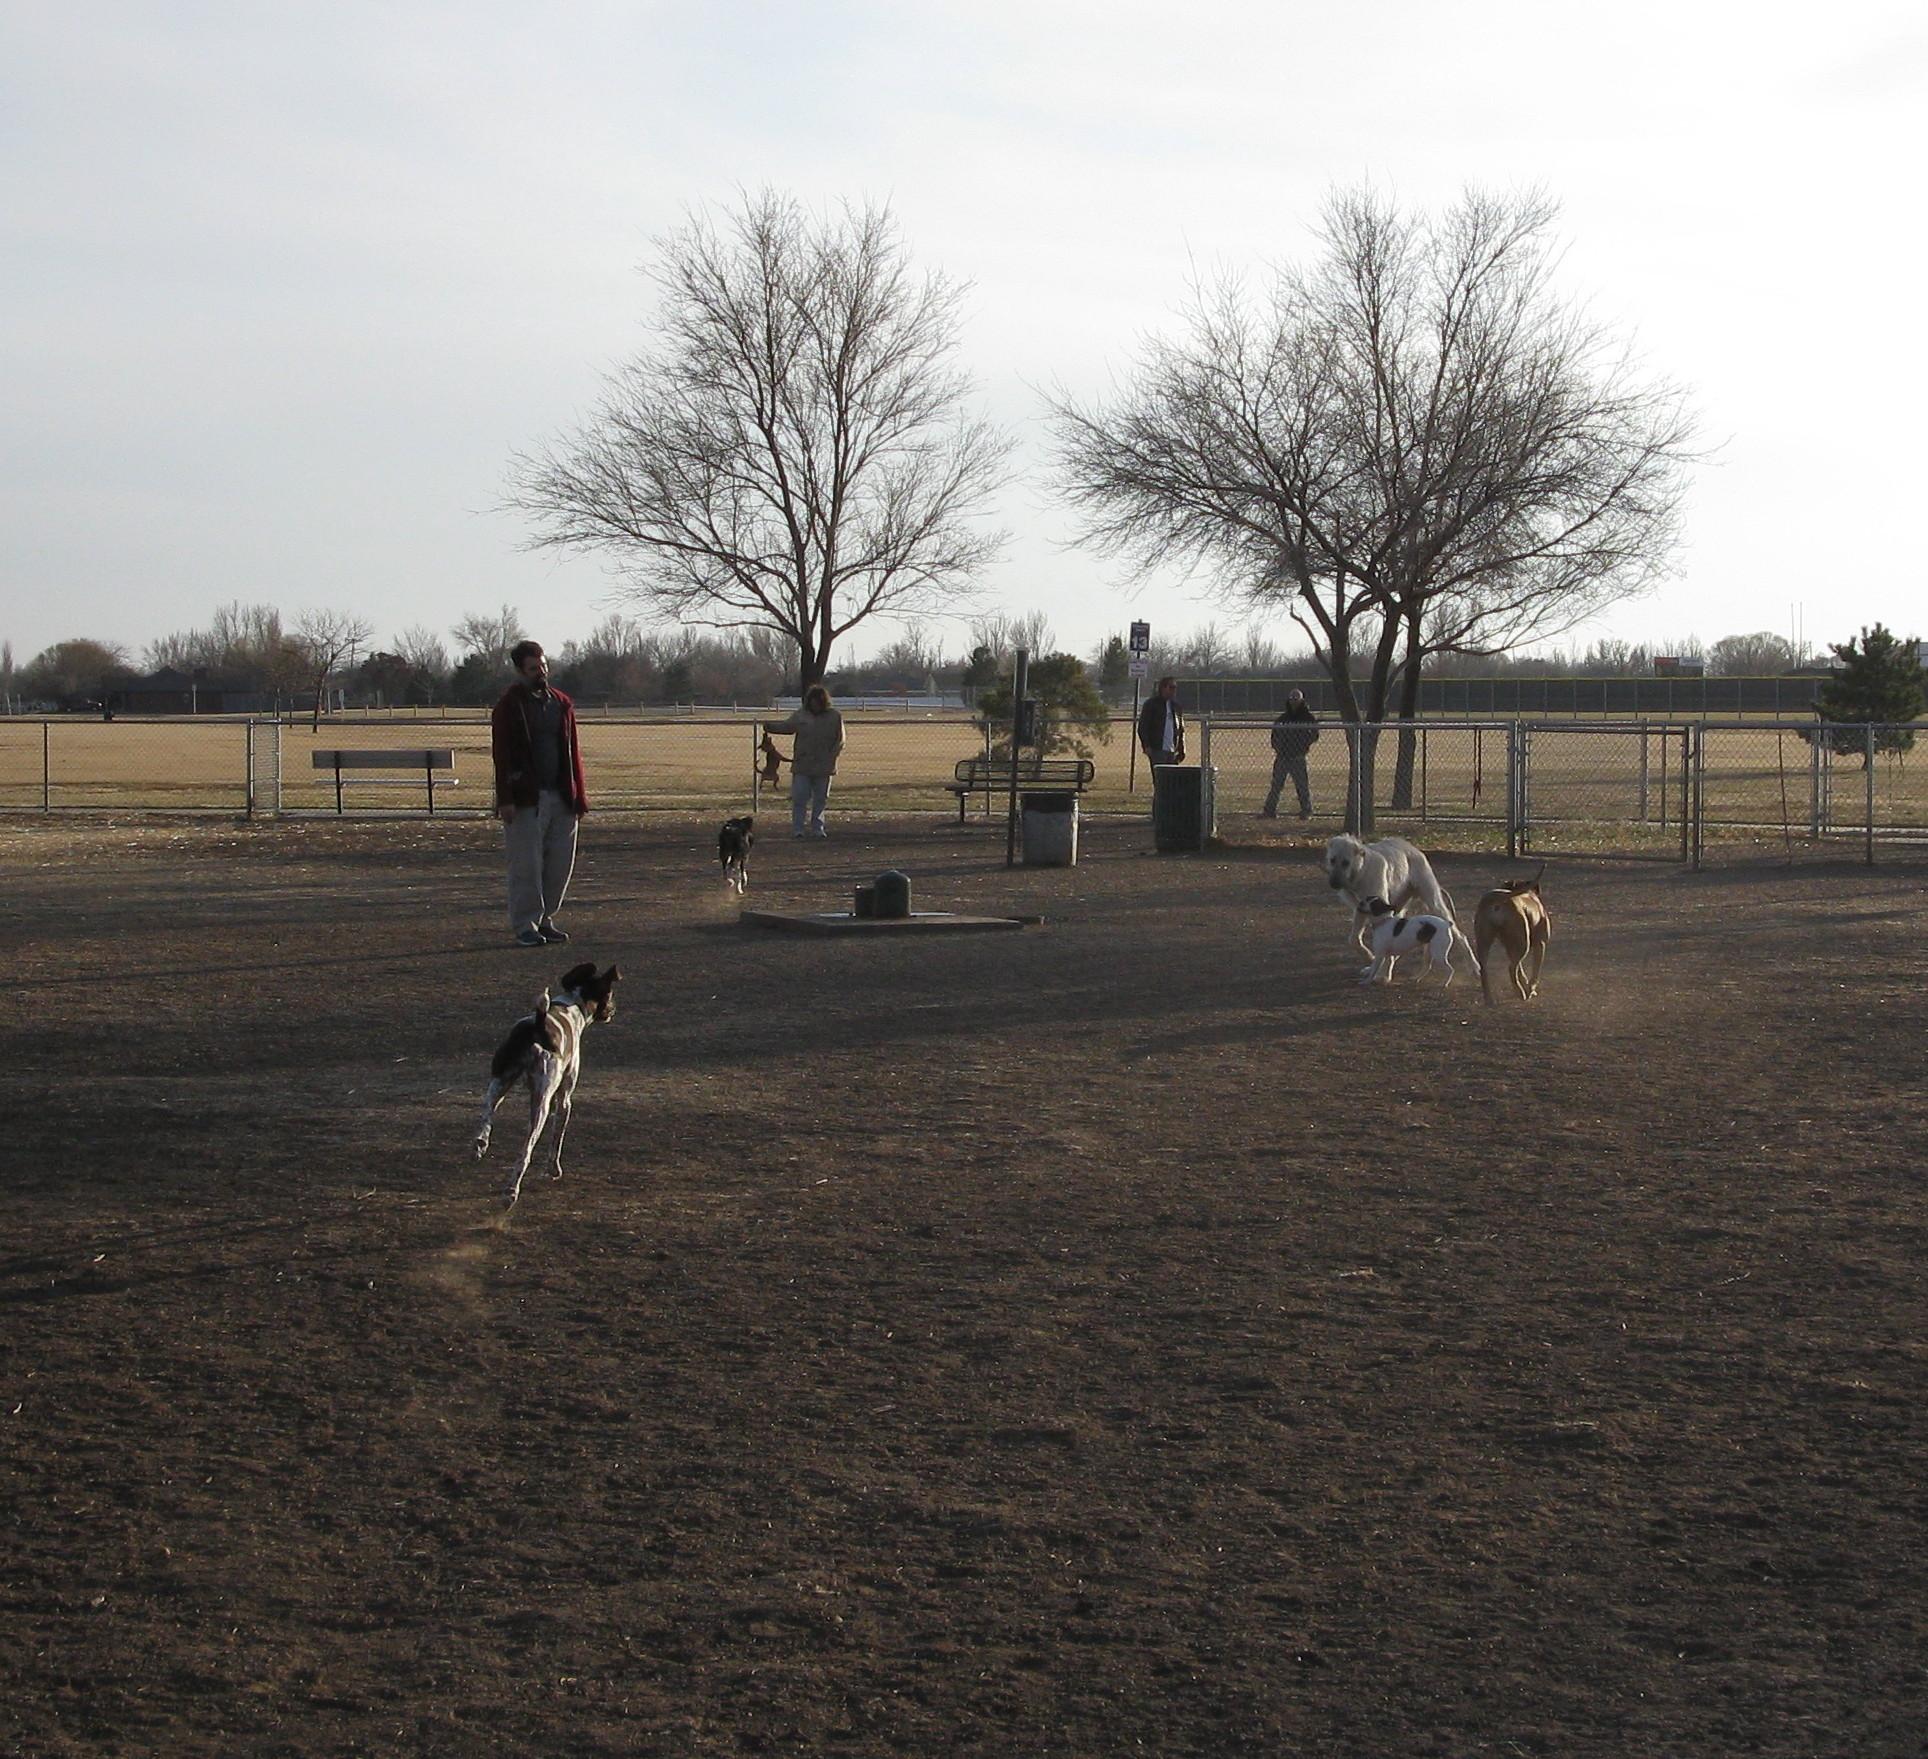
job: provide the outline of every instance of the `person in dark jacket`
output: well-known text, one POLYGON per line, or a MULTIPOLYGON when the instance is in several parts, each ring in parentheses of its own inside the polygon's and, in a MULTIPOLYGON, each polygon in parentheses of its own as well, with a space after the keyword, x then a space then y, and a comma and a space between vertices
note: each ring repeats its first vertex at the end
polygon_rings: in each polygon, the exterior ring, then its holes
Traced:
POLYGON ((1286 707, 1274 721, 1271 731, 1271 742, 1275 755, 1270 787, 1261 816, 1269 818, 1276 817, 1280 795, 1287 777, 1293 781, 1298 799, 1299 819, 1309 818, 1312 809, 1307 760, 1311 746, 1319 736, 1316 714, 1307 706, 1302 690, 1294 689, 1288 692, 1286 707))
POLYGON ((490 715, 496 810, 505 828, 510 929, 517 945, 533 947, 563 942, 569 938, 554 920, 565 898, 575 859, 578 823, 587 806, 575 711, 570 697, 549 685, 547 660, 539 643, 523 640, 510 651, 518 679, 497 702, 490 715))
POLYGON ((1144 704, 1139 715, 1137 737, 1149 763, 1163 765, 1182 762, 1185 754, 1183 712, 1177 700, 1175 678, 1167 676, 1160 679, 1153 694, 1144 704))

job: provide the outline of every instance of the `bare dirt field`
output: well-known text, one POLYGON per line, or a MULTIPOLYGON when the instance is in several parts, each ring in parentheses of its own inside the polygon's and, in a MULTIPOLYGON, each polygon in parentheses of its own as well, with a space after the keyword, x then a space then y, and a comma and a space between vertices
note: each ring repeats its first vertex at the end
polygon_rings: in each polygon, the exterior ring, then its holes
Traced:
MULTIPOLYGON (((1087 821, 1077 869, 1006 871, 1001 831, 843 818, 828 843, 759 845, 750 902, 827 909, 888 865, 912 874, 920 908, 1042 912, 1046 924, 999 936, 804 940, 741 928, 714 872, 708 821, 589 821, 564 950, 505 945, 497 839, 486 823, 0 823, 5 891, 0 1466, 10 1521, 0 1589, 0 1750, 17 1755, 1600 1755, 1919 1755, 1928 1718, 1928 1206, 1928 878, 1920 866, 1711 873, 1573 859, 1548 872, 1555 941, 1540 1002, 1483 1009, 1470 982, 1364 991, 1310 847, 1161 858, 1141 821, 1087 821), (567 1175, 501 1212, 514 1114, 481 1168, 466 1157, 490 1050, 568 954, 621 963, 618 1018, 591 1032, 567 1175)), ((1444 857, 1463 915, 1502 860, 1444 857)))

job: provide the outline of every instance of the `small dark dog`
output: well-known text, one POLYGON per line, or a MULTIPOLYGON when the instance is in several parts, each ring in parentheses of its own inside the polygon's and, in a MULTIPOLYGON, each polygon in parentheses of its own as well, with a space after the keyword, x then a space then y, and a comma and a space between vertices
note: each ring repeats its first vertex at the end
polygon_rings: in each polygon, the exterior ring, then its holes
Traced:
POLYGON ((616 965, 599 974, 593 962, 584 962, 565 972, 554 991, 541 995, 535 1011, 516 1022, 494 1056, 480 1127, 473 1143, 477 1161, 488 1152, 494 1111, 518 1079, 527 1083, 530 1099, 530 1130, 519 1165, 507 1192, 507 1204, 513 1206, 553 1106, 559 1113, 552 1178, 562 1178, 562 1152, 580 1068, 582 1038, 589 1023, 605 1023, 614 1016, 613 990, 621 975, 616 965))
POLYGON ((720 829, 718 837, 718 854, 726 883, 741 897, 747 890, 748 859, 754 842, 753 815, 743 815, 726 820, 720 829))

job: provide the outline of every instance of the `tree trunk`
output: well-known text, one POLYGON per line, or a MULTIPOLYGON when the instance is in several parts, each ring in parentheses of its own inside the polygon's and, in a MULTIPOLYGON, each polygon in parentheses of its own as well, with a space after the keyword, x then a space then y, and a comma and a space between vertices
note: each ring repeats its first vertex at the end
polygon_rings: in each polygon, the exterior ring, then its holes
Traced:
POLYGON ((1413 723, 1416 719, 1420 689, 1420 630, 1416 618, 1405 622, 1405 649, 1402 663, 1397 714, 1401 723, 1391 803, 1393 809, 1408 812, 1412 809, 1417 737, 1413 723))

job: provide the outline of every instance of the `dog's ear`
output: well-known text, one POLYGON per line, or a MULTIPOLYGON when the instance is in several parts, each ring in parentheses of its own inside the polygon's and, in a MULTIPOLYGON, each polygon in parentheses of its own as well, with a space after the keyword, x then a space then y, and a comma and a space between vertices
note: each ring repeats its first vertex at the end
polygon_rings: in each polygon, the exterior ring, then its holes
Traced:
POLYGON ((747 814, 742 816, 740 823, 743 830, 747 832, 753 830, 754 824, 754 815, 747 814))
POLYGON ((612 964, 603 975, 602 982, 607 987, 613 987, 621 978, 620 968, 612 964))
POLYGON ((568 991, 580 990, 582 985, 596 976, 596 968, 593 962, 585 962, 572 967, 564 973, 557 986, 558 993, 568 991))

